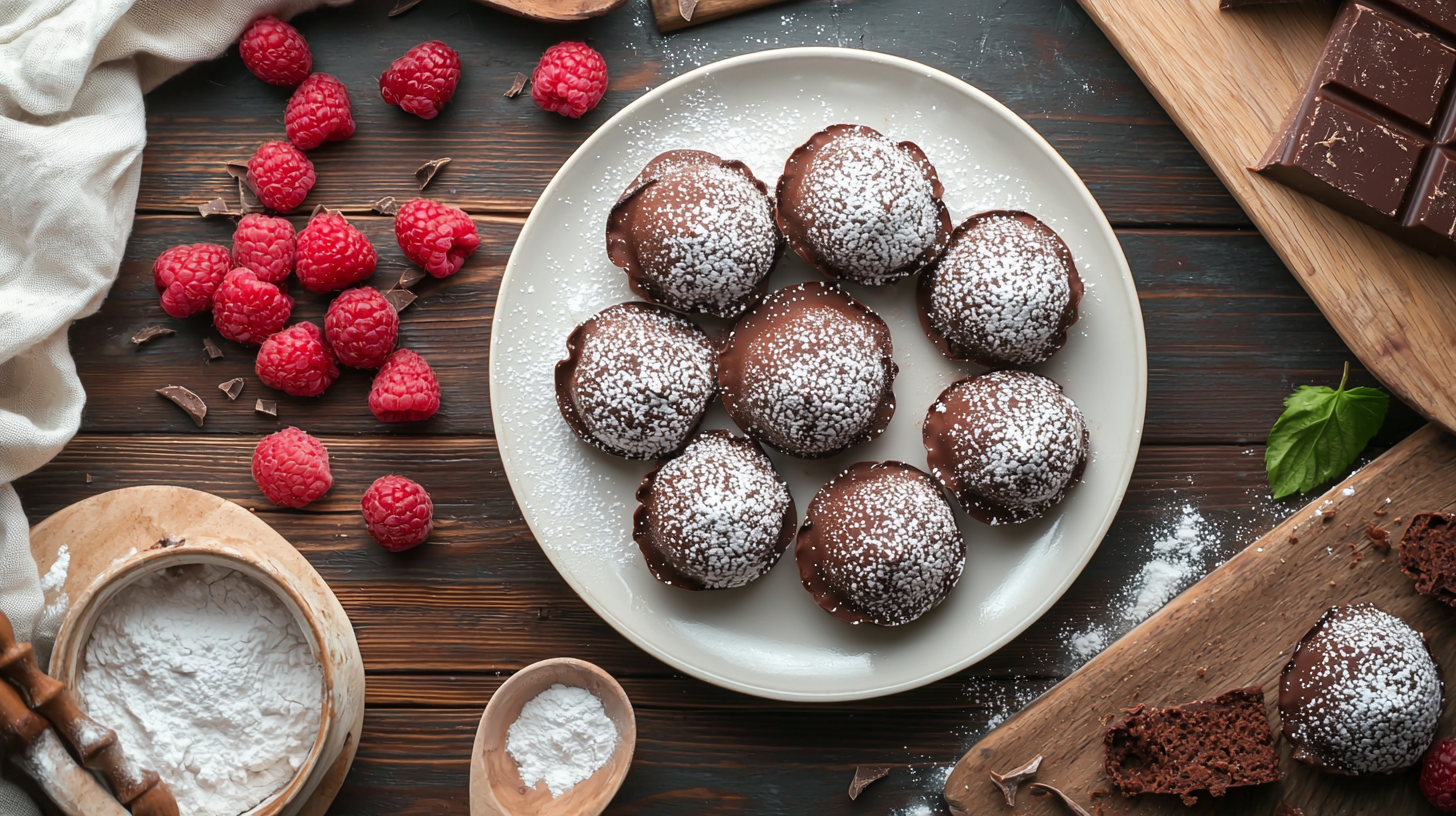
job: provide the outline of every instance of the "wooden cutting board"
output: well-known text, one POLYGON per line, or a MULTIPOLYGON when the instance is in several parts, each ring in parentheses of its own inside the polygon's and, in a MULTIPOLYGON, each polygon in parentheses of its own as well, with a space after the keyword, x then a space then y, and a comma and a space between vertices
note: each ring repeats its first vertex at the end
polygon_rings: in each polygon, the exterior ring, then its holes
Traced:
POLYGON ((1361 361, 1406 403, 1447 428, 1456 430, 1456 279, 1456 263, 1431 257, 1248 170, 1264 153, 1290 107, 1301 94, 1329 28, 1333 8, 1330 3, 1308 2, 1220 11, 1218 0, 1079 0, 1212 167, 1361 361))
POLYGON ((1006 806, 987 773, 1010 771, 1040 753, 1045 758, 1036 779, 1063 790, 1093 813, 1099 803, 1108 814, 1227 814, 1273 816, 1281 802, 1301 808, 1306 816, 1385 816, 1433 813, 1418 790, 1414 770, 1388 777, 1354 779, 1318 773, 1292 761, 1275 713, 1279 676, 1297 641, 1329 606, 1369 601, 1427 634, 1436 662, 1446 668, 1448 704, 1439 735, 1456 737, 1456 692, 1450 685, 1456 663, 1456 610, 1417 593, 1399 567, 1395 548, 1412 514, 1456 507, 1456 439, 1430 424, 1257 541, 972 747, 948 776, 944 794, 956 816, 1013 813, 1062 814, 1061 806, 1034 795, 1023 785, 1014 811, 1006 806), (1187 808, 1173 795, 1148 795, 1129 800, 1115 794, 1092 800, 1091 792, 1110 787, 1102 773, 1103 720, 1135 705, 1177 704, 1256 684, 1262 686, 1280 749, 1284 779, 1281 783, 1235 790, 1217 801, 1203 794, 1197 807, 1187 808), (1391 552, 1382 552, 1364 533, 1369 521, 1391 533, 1391 552))

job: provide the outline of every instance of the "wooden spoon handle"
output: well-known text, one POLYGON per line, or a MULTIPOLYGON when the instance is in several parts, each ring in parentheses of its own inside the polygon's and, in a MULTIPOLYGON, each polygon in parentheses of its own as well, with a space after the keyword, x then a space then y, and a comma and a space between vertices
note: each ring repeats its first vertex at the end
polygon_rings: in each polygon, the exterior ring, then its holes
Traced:
POLYGON ((76 753, 84 767, 99 772, 106 780, 121 803, 129 807, 135 816, 179 816, 178 806, 168 787, 154 771, 141 768, 124 756, 115 732, 93 720, 84 713, 64 685, 43 673, 36 664, 32 644, 17 642, 9 619, 0 611, 0 676, 15 684, 27 698, 31 708, 43 715, 76 753))

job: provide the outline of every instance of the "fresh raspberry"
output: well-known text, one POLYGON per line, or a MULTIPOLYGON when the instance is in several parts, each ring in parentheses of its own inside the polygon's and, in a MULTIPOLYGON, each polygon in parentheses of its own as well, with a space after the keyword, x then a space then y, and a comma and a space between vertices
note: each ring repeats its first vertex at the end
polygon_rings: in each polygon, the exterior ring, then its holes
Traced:
POLYGON ((273 283, 261 280, 251 269, 238 268, 229 273, 218 288, 213 301, 213 324, 224 338, 247 345, 258 345, 283 328, 291 314, 295 301, 273 283))
POLYGON ((428 41, 411 48, 404 56, 394 61, 380 78, 381 95, 387 104, 397 105, 403 110, 425 119, 433 119, 454 94, 460 75, 460 62, 458 53, 441 41, 428 41))
POLYGON ((469 216, 460 209, 427 199, 415 199, 400 206, 396 215, 395 230, 398 243, 406 256, 435 278, 449 277, 459 271, 465 259, 477 249, 480 242, 475 225, 469 216))
POLYGON ((602 55, 583 42, 563 42, 548 48, 541 58, 531 77, 531 97, 540 108, 572 118, 578 118, 596 107, 604 95, 607 83, 607 69, 602 55))
POLYGON ((266 83, 282 86, 294 86, 304 81, 311 71, 312 57, 308 44, 297 29, 273 16, 266 16, 254 21, 242 34, 239 43, 239 53, 244 63, 253 74, 266 83))
POLYGON ((364 369, 377 369, 384 363, 394 349, 398 336, 399 318, 393 307, 375 288, 364 286, 343 291, 330 305, 324 321, 325 336, 341 362, 350 367, 364 369))
POLYGON ((260 380, 266 385, 283 391, 292 396, 319 396, 341 375, 335 354, 325 341, 322 331, 314 323, 302 322, 266 338, 261 347, 255 363, 255 370, 260 380))
POLYGON ((271 283, 280 283, 292 273, 295 261, 295 232, 291 223, 283 218, 254 213, 249 213, 240 220, 233 237, 233 259, 237 266, 249 269, 256 273, 259 279, 271 283))
POLYGON ((370 409, 377 419, 386 422, 417 421, 427 419, 438 411, 440 404, 439 383, 428 363, 416 353, 407 349, 399 349, 387 359, 374 380, 368 399, 370 409))
POLYGON ((293 145, 282 141, 271 141, 260 145, 248 163, 248 181, 262 203, 267 207, 281 213, 290 212, 302 202, 315 183, 316 177, 312 162, 293 145))
POLYGON ((1448 813, 1456 813, 1456 739, 1442 738, 1429 748, 1424 758, 1419 778, 1419 787, 1431 805, 1441 812, 1448 813))
POLYGON ((172 247, 161 254, 153 264, 154 282, 161 295, 161 305, 168 315, 179 318, 187 317, 205 310, 210 306, 216 289, 232 266, 232 260, 226 248, 215 244, 201 243, 172 247))
POLYGON ((327 141, 342 141, 355 133, 355 124, 351 114, 348 90, 340 80, 326 73, 310 74, 288 100, 284 115, 285 127, 289 139, 299 150, 312 150, 327 141))
POLYGON ((257 485, 270 502, 279 506, 300 508, 320 498, 330 489, 332 482, 327 449, 317 439, 294 426, 262 438, 255 449, 252 462, 252 473, 257 485))
POLYGON ((397 552, 408 550, 424 542, 433 528, 433 503, 427 491, 413 480, 397 475, 387 475, 376 480, 365 493, 361 501, 362 511, 369 533, 386 550, 397 552))
POLYGON ((374 273, 377 262, 377 254, 368 239, 341 215, 324 212, 311 219, 297 237, 295 273, 302 284, 309 292, 320 293, 342 289, 367 279, 374 273))

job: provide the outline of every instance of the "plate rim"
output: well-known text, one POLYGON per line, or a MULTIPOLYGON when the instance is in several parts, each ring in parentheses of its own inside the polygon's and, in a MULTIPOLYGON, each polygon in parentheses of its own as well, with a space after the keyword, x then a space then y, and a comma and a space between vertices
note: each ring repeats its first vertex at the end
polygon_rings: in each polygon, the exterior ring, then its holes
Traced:
MULTIPOLYGON (((542 543, 542 537, 520 499, 505 444, 501 444, 503 424, 498 400, 491 398, 491 417, 502 468, 529 530, 556 572, 589 607, 619 634, 651 656, 691 676, 717 686, 753 696, 792 702, 826 703, 871 699, 907 691, 935 682, 985 659, 1026 631, 1059 601, 1098 551, 1123 502, 1140 450, 1146 411, 1148 362, 1145 329, 1136 283, 1120 243, 1104 211, 1081 178, 1062 156, 1020 116, 976 86, 947 72, 907 58, 866 49, 836 46, 790 46, 741 54, 699 66, 650 89, 598 126, 558 169, 537 200, 546 202, 556 191, 563 176, 615 126, 668 93, 724 69, 761 62, 803 58, 852 59, 921 74, 971 98, 1002 118, 1050 160, 1053 166, 1072 182, 1077 194, 1095 215, 1101 236, 1112 249, 1117 269, 1126 284, 1120 289, 1133 316, 1136 374, 1135 419, 1121 472, 1115 475, 1118 485, 1094 536, 1095 542, 1056 588, 1000 637, 956 663, 909 680, 863 690, 814 693, 761 686, 726 677, 680 659, 653 643, 605 608, 576 576, 562 567, 553 551, 542 543)), ((526 262, 518 257, 522 245, 539 221, 534 204, 506 262, 492 315, 498 314, 518 266, 526 262)), ((496 348, 501 322, 493 319, 489 344, 488 385, 493 396, 498 381, 496 348)))

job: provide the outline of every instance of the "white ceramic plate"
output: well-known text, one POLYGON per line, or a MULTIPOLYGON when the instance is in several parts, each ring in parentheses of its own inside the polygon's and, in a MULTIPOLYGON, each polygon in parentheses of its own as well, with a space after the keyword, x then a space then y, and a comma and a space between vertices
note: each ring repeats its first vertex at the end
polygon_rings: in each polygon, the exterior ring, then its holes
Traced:
MULTIPOLYGON (((608 121, 567 161, 534 207, 507 266, 494 318, 489 367, 493 414, 502 460, 525 519, 557 570, 595 611, 637 646, 688 674, 745 693, 786 700, 827 701, 867 698, 915 688, 974 663, 1021 633, 1058 599, 1093 555, 1121 502, 1138 450, 1146 393, 1146 358, 1141 314, 1129 269, 1105 216, 1073 171, 1025 122, 972 86, 921 64, 882 54, 839 48, 793 48, 746 55, 699 68, 652 90, 608 121), (1092 453, 1083 481, 1044 520, 996 529, 959 516, 968 549, 965 577, 943 605, 910 625, 889 629, 849 625, 821 611, 799 584, 792 546, 769 575, 744 589, 691 593, 655 582, 631 536, 635 489, 651 463, 628 462, 597 452, 574 437, 556 407, 552 371, 574 326, 608 305, 634 299, 624 275, 605 256, 604 224, 613 201, 650 158, 670 148, 697 148, 744 160, 772 190, 790 152, 824 125, 857 122, 920 145, 937 169, 955 223, 984 209, 1009 208, 1028 210, 1056 229, 1071 248, 1088 290, 1066 348, 1036 370, 1062 384, 1088 418, 1092 453)), ((809 462, 771 453, 792 491, 801 517, 819 486, 854 461, 896 459, 927 467, 919 431, 925 412, 945 386, 981 369, 942 358, 918 326, 911 280, 886 288, 847 287, 889 323, 900 372, 895 384, 898 411, 884 436, 832 459, 809 462)), ((818 276, 790 252, 772 275, 771 289, 818 276)), ((717 403, 703 427, 734 427, 717 403)))

